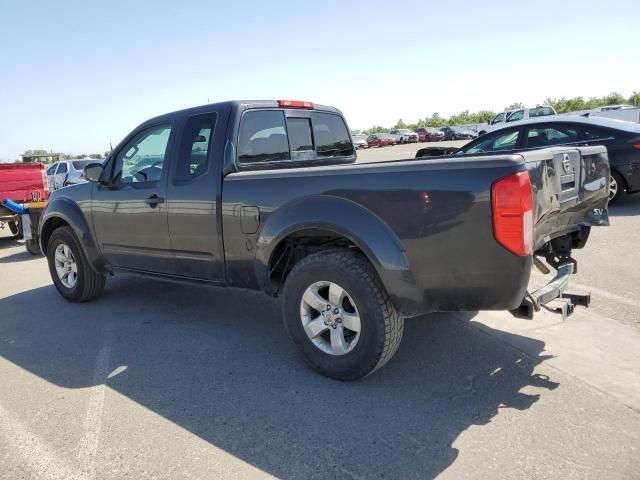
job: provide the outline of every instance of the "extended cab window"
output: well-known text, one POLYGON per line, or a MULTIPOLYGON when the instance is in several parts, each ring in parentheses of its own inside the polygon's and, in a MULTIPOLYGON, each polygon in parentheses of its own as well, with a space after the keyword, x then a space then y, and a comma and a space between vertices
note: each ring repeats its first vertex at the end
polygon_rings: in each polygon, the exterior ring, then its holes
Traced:
POLYGON ((534 148, 576 142, 578 141, 578 131, 576 127, 553 126, 555 127, 548 126, 546 127, 542 127, 530 128, 528 131, 526 148, 534 148))
POLYGON ((115 160, 112 183, 117 184, 132 184, 146 182, 156 182, 160 180, 170 134, 171 126, 167 124, 153 127, 139 133, 120 150, 115 160))
POLYGON ((191 116, 187 121, 183 131, 178 156, 175 178, 180 181, 185 181, 199 176, 207 171, 210 144, 214 129, 216 118, 216 113, 209 113, 205 114, 191 116))
POLYGON ((47 169, 47 175, 52 175, 54 174, 56 169, 58 166, 58 164, 56 163, 47 169))
POLYGON ((64 162, 60 164, 58 170, 57 169, 57 174, 67 173, 68 172, 68 168, 66 163, 64 162))
POLYGON ((240 130, 238 144, 238 162, 246 164, 250 163, 289 160, 290 159, 288 142, 286 133, 284 112, 275 110, 247 112, 243 115, 240 130))
POLYGON ((315 141, 317 156, 321 157, 354 156, 354 150, 349 133, 342 118, 338 115, 314 112, 312 116, 313 124, 313 132, 315 141))
POLYGON ((517 146, 520 133, 520 129, 516 130, 501 131, 489 134, 487 134, 472 146, 467 149, 463 147, 463 153, 468 154, 490 152, 496 151, 511 150, 515 149, 517 146))

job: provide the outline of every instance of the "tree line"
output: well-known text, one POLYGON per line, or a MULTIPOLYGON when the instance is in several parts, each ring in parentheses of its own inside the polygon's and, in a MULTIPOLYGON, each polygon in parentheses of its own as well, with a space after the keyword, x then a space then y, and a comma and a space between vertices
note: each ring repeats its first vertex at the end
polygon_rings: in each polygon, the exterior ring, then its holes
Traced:
MULTIPOLYGON (((443 117, 437 112, 414 123, 405 123, 401 118, 391 127, 376 125, 364 130, 353 130, 354 134, 364 133, 369 134, 387 132, 392 129, 407 128, 412 130, 424 127, 432 127, 439 128, 452 125, 479 124, 486 123, 495 116, 496 112, 485 110, 474 112, 467 110, 448 117, 443 117)), ((607 105, 622 104, 627 104, 640 107, 640 92, 634 91, 630 97, 626 98, 618 92, 613 92, 606 96, 585 98, 581 96, 568 99, 564 97, 558 98, 547 98, 544 103, 553 107, 559 113, 566 113, 575 111, 591 109, 607 105)), ((505 111, 524 108, 523 102, 517 102, 505 107, 505 111)))
MULTIPOLYGON (((91 159, 101 160, 107 157, 110 152, 108 151, 103 153, 79 154, 60 154, 62 160, 64 160, 91 159)), ((24 151, 23 156, 38 155, 52 155, 49 151, 42 149, 32 149, 24 151)))

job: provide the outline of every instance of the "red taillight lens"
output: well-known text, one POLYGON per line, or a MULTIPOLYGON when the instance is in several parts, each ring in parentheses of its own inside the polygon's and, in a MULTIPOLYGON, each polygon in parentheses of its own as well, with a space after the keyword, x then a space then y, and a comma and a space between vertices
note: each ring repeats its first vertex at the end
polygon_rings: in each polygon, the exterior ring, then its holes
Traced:
POLYGON ((636 149, 640 150, 640 143, 635 143, 637 144, 633 144, 633 147, 636 149))
POLYGON ((531 185, 528 172, 518 172, 500 179, 493 184, 492 191, 493 223, 495 237, 498 242, 514 254, 521 256, 531 255, 533 251, 534 231, 533 204, 531 185))
POLYGON ((49 192, 48 182, 48 178, 45 170, 43 168, 41 171, 42 177, 42 181, 44 189, 45 192, 49 192))
POLYGON ((289 100, 278 100, 279 107, 286 108, 297 108, 314 109, 314 103, 305 101, 289 100))

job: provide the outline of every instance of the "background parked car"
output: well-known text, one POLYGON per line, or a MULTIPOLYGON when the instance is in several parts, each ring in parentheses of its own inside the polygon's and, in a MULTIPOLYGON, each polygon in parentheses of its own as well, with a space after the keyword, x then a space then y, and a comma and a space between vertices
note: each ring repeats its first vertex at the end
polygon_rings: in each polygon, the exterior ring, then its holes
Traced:
POLYGON ((389 132, 389 135, 395 139, 399 143, 418 143, 418 134, 408 129, 394 129, 389 132))
POLYGON ((364 148, 368 148, 368 144, 367 137, 366 135, 353 135, 352 137, 353 143, 356 149, 364 148))
POLYGON ((370 135, 367 139, 368 147, 381 147, 390 145, 394 145, 397 143, 396 139, 385 133, 379 133, 370 135))
POLYGON ((415 131, 419 137, 419 141, 422 142, 435 141, 439 141, 444 140, 444 136, 445 136, 443 132, 436 128, 430 127, 423 127, 415 129, 415 131))
POLYGON ((610 184, 610 202, 612 203, 619 199, 623 192, 631 193, 640 192, 640 124, 599 117, 569 116, 558 116, 554 117, 544 117, 505 125, 465 145, 454 153, 477 154, 501 151, 542 148, 554 145, 603 145, 607 147, 611 171, 610 184))
POLYGON ((457 127, 445 127, 440 130, 444 135, 444 140, 455 140, 472 139, 478 137, 477 133, 471 130, 457 127))
POLYGON ((495 125, 501 126, 500 124, 524 120, 546 116, 558 115, 553 107, 545 105, 539 105, 533 108, 524 108, 511 110, 499 113, 489 122, 489 127, 479 130, 479 135, 483 135, 496 129, 495 125))
POLYGON ((86 181, 83 176, 84 168, 87 165, 91 163, 101 162, 101 160, 83 159, 71 160, 60 161, 55 163, 47 169, 48 186, 51 191, 56 190, 68 185, 82 183, 86 181))

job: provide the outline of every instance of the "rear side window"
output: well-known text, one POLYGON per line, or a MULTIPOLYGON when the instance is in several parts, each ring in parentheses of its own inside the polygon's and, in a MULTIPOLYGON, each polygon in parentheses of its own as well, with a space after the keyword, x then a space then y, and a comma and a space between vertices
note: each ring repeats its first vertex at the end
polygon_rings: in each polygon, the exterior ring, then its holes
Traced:
POLYGON ((613 137, 612 132, 614 131, 601 129, 594 127, 588 126, 582 128, 583 138, 587 140, 595 140, 613 137))
POLYGON ((343 120, 339 115, 324 113, 313 113, 313 131, 317 155, 324 158, 328 157, 347 156, 354 155, 354 150, 349 133, 343 120))
POLYGON ((289 147, 286 133, 284 111, 256 111, 246 113, 242 118, 238 143, 238 162, 246 164, 261 162, 290 160, 289 147))
POLYGON ((578 129, 574 127, 556 126, 552 127, 547 127, 529 128, 527 136, 527 148, 533 148, 570 143, 578 141, 578 129))
POLYGON ((68 172, 68 168, 66 163, 61 163, 57 171, 57 174, 66 173, 68 172))
POLYGON ((183 130, 178 157, 176 173, 175 176, 176 180, 183 181, 198 177, 207 171, 210 145, 214 130, 216 115, 215 113, 204 114, 191 116, 187 121, 183 130))

